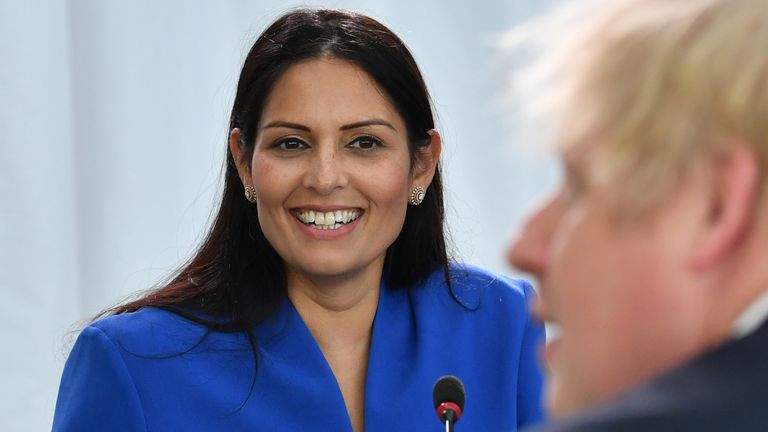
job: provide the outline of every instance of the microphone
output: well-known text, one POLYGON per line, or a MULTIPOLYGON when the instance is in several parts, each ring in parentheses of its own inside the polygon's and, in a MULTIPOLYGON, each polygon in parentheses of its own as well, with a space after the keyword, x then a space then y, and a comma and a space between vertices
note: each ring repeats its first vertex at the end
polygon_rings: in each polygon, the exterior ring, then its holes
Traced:
POLYGON ((439 378, 434 385, 433 390, 433 400, 438 418, 445 426, 445 432, 453 432, 454 424, 460 420, 465 401, 465 392, 463 384, 460 379, 451 375, 446 375, 439 378))

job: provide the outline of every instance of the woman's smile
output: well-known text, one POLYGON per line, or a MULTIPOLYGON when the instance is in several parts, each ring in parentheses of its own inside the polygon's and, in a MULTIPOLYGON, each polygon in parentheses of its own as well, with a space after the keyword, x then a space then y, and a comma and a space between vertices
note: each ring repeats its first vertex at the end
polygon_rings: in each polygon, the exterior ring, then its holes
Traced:
POLYGON ((291 212, 302 223, 312 228, 320 230, 336 230, 356 220, 361 216, 362 209, 340 209, 328 211, 324 211, 308 209, 296 209, 291 212))
POLYGON ((339 208, 335 210, 318 210, 303 208, 301 209, 294 209, 290 211, 294 217, 301 232, 311 239, 318 240, 335 240, 346 236, 354 231, 357 226, 361 216, 364 210, 357 208, 339 208))

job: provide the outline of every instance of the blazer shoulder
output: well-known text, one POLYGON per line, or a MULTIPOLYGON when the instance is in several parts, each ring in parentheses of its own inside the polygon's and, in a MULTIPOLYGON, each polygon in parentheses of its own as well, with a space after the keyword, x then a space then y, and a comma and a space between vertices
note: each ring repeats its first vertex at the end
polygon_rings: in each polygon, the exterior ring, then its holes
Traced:
POLYGON ((134 312, 120 314, 103 318, 87 326, 97 329, 118 346, 124 350, 131 352, 148 352, 155 353, 183 351, 189 348, 190 344, 194 344, 206 335, 207 329, 203 326, 188 320, 172 312, 152 307, 146 307, 134 312))
POLYGON ((445 275, 441 270, 433 273, 427 283, 433 290, 438 290, 453 303, 471 311, 479 309, 489 302, 505 303, 515 309, 525 308, 530 298, 535 295, 532 286, 528 281, 511 277, 493 272, 474 265, 463 263, 452 263, 449 269, 450 287, 446 288, 445 275))

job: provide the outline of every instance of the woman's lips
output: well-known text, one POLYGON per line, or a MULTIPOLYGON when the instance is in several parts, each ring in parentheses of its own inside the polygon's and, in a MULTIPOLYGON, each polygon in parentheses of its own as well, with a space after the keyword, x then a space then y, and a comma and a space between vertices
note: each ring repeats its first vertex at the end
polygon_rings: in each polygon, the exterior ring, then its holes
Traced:
POLYGON ((360 209, 346 209, 340 210, 322 212, 311 210, 293 210, 294 217, 300 229, 308 236, 314 239, 323 240, 330 240, 337 239, 346 235, 353 231, 359 223, 361 217, 363 213, 360 209))

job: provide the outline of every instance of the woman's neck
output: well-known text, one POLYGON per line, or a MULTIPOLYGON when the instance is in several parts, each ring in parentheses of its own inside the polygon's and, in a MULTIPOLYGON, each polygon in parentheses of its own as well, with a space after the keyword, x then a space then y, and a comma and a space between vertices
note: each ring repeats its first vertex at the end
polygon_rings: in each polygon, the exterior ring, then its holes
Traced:
POLYGON ((378 303, 381 271, 376 272, 366 271, 352 276, 336 277, 312 277, 289 271, 287 281, 287 292, 289 298, 323 351, 330 349, 341 349, 369 341, 372 324, 378 303))
POLYGON ((373 321, 378 304, 380 287, 381 271, 351 277, 337 278, 307 278, 288 272, 288 296, 318 344, 339 385, 353 429, 357 432, 364 432, 364 403, 365 385, 373 321))

